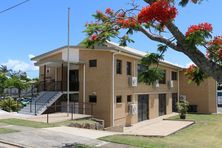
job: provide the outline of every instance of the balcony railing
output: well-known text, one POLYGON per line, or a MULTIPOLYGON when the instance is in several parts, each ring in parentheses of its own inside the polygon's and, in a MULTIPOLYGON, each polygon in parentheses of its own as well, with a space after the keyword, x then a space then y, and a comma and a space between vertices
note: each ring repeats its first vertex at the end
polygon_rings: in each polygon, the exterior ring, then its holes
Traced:
MULTIPOLYGON (((67 82, 57 81, 41 81, 39 85, 39 91, 67 91, 67 82)), ((70 89, 68 90, 73 91, 79 91, 79 81, 74 81, 76 82, 68 82, 70 83, 69 86, 71 87, 69 87, 70 89)))

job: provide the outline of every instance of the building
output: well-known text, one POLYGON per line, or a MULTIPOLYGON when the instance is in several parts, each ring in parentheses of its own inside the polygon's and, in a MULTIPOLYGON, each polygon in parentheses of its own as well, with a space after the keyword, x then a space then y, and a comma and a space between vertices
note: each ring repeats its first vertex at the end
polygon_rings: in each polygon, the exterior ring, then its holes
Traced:
MULTIPOLYGON (((181 95, 186 96, 187 100, 191 102, 191 105, 196 105, 196 110, 205 113, 216 113, 216 82, 212 80, 207 81, 206 87, 198 87, 194 86, 190 89, 182 73, 184 69, 172 63, 161 61, 159 67, 165 71, 164 78, 154 85, 148 85, 137 82, 138 73, 142 68, 139 62, 142 57, 147 53, 127 47, 122 47, 112 42, 108 42, 103 46, 98 46, 93 49, 89 49, 82 46, 70 46, 70 75, 69 79, 70 87, 70 95, 71 101, 79 102, 78 107, 82 107, 81 113, 90 113, 84 109, 84 107, 87 103, 92 105, 91 112, 94 117, 105 120, 105 126, 115 126, 122 125, 127 126, 144 120, 151 119, 176 111, 176 103, 181 95), (209 103, 204 104, 198 97, 205 98, 203 99, 209 103), (215 94, 207 95, 201 92, 210 93, 210 91, 214 92, 215 94), (194 97, 195 101, 191 101, 194 97), (195 93, 198 89, 198 94, 195 93)), ((44 102, 53 102, 46 105, 53 105, 53 103, 62 104, 66 104, 65 96, 67 92, 67 47, 65 46, 51 51, 35 57, 31 60, 36 61, 35 65, 40 67, 39 76, 41 83, 41 88, 43 92, 52 91, 57 92, 45 99, 54 98, 49 101, 44 102)), ((38 113, 44 113, 44 109, 38 113)), ((41 98, 37 100, 45 100, 41 98)))

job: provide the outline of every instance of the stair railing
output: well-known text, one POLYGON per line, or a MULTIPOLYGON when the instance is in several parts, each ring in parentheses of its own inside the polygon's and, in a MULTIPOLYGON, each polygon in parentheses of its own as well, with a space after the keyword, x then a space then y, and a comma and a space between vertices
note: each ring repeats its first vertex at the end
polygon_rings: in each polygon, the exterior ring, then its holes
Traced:
MULTIPOLYGON (((54 94, 48 98, 50 99, 47 100, 47 102, 41 104, 43 105, 39 108, 38 109, 42 109, 41 108, 44 104, 48 104, 51 99, 55 97, 56 97, 57 93, 55 94, 54 94)), ((35 102, 35 115, 37 115, 37 107, 36 108, 37 102, 35 102)), ((41 105, 40 102, 39 104, 41 105)), ((45 94, 47 94, 46 92, 45 94)), ((38 100, 40 100, 39 98, 38 100)), ((42 95, 42 97, 43 97, 43 96, 42 95)))

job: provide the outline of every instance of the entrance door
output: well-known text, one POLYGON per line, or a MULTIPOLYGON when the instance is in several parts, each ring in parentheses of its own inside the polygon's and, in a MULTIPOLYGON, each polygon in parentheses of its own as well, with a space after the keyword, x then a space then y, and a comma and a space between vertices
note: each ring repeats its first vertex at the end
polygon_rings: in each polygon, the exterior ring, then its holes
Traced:
POLYGON ((149 95, 139 95, 138 98, 138 120, 139 122, 142 121, 149 119, 149 106, 148 108, 149 104, 149 95))
POLYGON ((178 98, 178 94, 177 93, 173 93, 172 96, 172 110, 173 112, 177 112, 177 106, 178 98))
POLYGON ((70 88, 69 86, 70 90, 71 91, 79 91, 79 71, 77 70, 70 70, 69 81, 70 88))
POLYGON ((166 115, 166 94, 159 94, 159 116, 166 115))

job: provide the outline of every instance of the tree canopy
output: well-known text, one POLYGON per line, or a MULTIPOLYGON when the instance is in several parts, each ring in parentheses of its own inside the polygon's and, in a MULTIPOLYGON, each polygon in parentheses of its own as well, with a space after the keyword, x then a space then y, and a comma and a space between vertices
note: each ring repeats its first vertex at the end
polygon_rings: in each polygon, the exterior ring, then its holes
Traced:
POLYGON ((177 27, 174 22, 178 14, 177 7, 186 7, 188 3, 201 4, 202 0, 180 0, 179 2, 174 0, 144 0, 147 4, 141 7, 134 2, 129 0, 131 3, 131 8, 127 9, 120 9, 115 11, 109 7, 103 12, 99 10, 93 15, 95 22, 86 24, 86 28, 84 32, 87 34, 87 40, 83 43, 88 47, 93 48, 97 44, 102 44, 113 38, 119 39, 119 44, 122 46, 127 46, 127 43, 133 42, 132 35, 138 32, 142 32, 149 39, 160 43, 157 48, 158 53, 149 54, 141 60, 145 67, 146 65, 146 71, 142 75, 142 77, 147 78, 145 82, 149 83, 153 83, 156 79, 160 79, 160 72, 150 67, 150 61, 151 61, 158 66, 159 61, 163 59, 163 54, 170 48, 176 51, 181 52, 188 56, 195 64, 190 66, 185 73, 189 80, 199 84, 208 76, 210 76, 220 83, 222 82, 222 36, 212 36, 212 32, 213 28, 211 24, 207 22, 192 25, 188 28, 186 33, 181 32, 178 25, 177 27), (199 48, 201 46, 206 49, 207 53, 203 53, 199 48), (166 32, 170 33, 170 37, 165 37, 164 34, 166 32), (153 75, 152 80, 146 77, 153 75), (125 31, 124 35, 121 34, 125 31))

